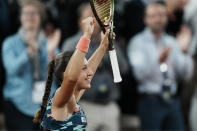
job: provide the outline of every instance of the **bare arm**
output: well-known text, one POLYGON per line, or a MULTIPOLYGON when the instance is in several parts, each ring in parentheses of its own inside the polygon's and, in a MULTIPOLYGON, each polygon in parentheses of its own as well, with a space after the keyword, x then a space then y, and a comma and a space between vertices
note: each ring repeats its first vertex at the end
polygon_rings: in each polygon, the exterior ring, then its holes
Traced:
POLYGON ((81 50, 76 49, 69 62, 65 71, 63 75, 64 78, 60 89, 56 91, 53 101, 54 106, 60 107, 65 106, 66 102, 67 104, 68 102, 72 96, 74 92, 75 87, 83 65, 85 57, 85 53, 80 51, 81 50))
POLYGON ((100 63, 105 53, 108 48, 108 39, 109 31, 107 31, 104 36, 102 36, 101 40, 102 38, 102 40, 99 47, 98 48, 91 57, 88 61, 88 67, 92 70, 93 74, 91 79, 92 79, 98 67, 98 66, 100 63))
MULTIPOLYGON (((75 97, 73 97, 73 96, 76 85, 82 69, 84 62, 86 53, 78 49, 76 49, 69 62, 63 75, 63 81, 61 87, 57 90, 53 99, 53 106, 59 108, 65 107, 66 104, 75 97)), ((81 23, 85 25, 85 27, 83 30, 84 34, 84 38, 85 37, 89 39, 91 38, 92 33, 94 29, 94 25, 93 18, 90 17, 86 19, 81 23)))
MULTIPOLYGON (((108 48, 108 39, 109 31, 108 31, 104 34, 106 35, 103 35, 101 39, 102 39, 102 40, 99 47, 97 49, 88 61, 87 67, 88 66, 90 68, 93 73, 92 77, 90 79, 92 80, 93 77, 103 57, 105 53, 108 48)), ((79 101, 83 94, 84 94, 85 90, 81 90, 77 98, 77 101, 79 101)))

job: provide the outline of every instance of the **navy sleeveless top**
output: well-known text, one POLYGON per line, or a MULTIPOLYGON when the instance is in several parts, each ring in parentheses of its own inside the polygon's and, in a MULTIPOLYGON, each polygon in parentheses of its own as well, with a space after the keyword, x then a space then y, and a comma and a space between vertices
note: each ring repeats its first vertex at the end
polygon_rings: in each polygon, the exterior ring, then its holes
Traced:
POLYGON ((83 110, 82 109, 79 104, 76 104, 76 108, 72 115, 72 116, 67 119, 63 121, 56 120, 52 117, 51 112, 52 99, 50 99, 47 105, 47 107, 42 121, 41 126, 42 126, 44 130, 63 131, 87 131, 87 120, 83 110))

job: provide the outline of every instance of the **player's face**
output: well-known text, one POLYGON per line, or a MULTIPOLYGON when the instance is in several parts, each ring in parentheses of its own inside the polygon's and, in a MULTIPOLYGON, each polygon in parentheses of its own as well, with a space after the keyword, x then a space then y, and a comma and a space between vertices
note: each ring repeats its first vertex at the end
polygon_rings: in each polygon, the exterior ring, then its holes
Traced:
POLYGON ((93 76, 93 72, 91 70, 87 65, 87 61, 85 58, 84 63, 84 65, 83 65, 81 73, 78 80, 77 84, 80 89, 86 89, 90 88, 90 84, 92 76, 93 76))
POLYGON ((41 17, 39 13, 37 8, 35 6, 31 5, 27 5, 23 7, 21 14, 21 21, 22 27, 26 30, 36 30, 40 27, 41 21, 41 17))
POLYGON ((145 20, 146 25, 154 32, 159 32, 163 31, 167 23, 167 19, 166 8, 164 6, 160 5, 155 5, 148 7, 146 11, 146 15, 145 20))

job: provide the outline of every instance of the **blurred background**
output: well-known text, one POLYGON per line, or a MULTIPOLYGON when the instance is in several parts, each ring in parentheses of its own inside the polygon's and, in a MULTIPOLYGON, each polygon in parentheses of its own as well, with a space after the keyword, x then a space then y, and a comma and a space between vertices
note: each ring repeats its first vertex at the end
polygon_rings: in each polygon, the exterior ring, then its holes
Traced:
MULTIPOLYGON (((197 0, 115 0, 115 17, 114 21, 115 25, 116 40, 115 45, 117 52, 121 74, 123 81, 117 84, 113 84, 113 79, 110 62, 107 53, 92 81, 92 88, 88 90, 82 99, 81 104, 85 111, 88 119, 89 131, 129 131, 152 130, 178 130, 197 131, 197 127, 196 123, 197 119, 197 70, 196 66, 197 56, 197 0)), ((39 47, 42 39, 55 44, 54 50, 63 51, 74 50, 74 45, 79 40, 80 34, 80 20, 84 18, 92 15, 92 13, 87 0, 42 0, 44 7, 34 4, 22 4, 27 0, 0 0, 0 47, 1 51, 0 64, 0 130, 4 131, 9 130, 15 130, 10 126, 16 126, 16 129, 24 130, 17 125, 23 125, 22 120, 30 119, 25 130, 33 130, 31 120, 35 111, 39 108, 39 103, 32 100, 32 93, 34 89, 34 83, 41 80, 35 74, 42 70, 43 81, 46 77, 47 68, 42 68, 42 62, 49 59, 43 56, 41 48, 33 52, 28 48, 32 46, 32 41, 37 42, 39 47), (31 37, 31 33, 23 33, 24 29, 37 28, 37 34, 31 37), (45 10, 44 18, 41 10, 45 10), (32 102, 36 105, 30 105, 26 104, 32 102), (33 6, 33 8, 28 8, 28 6, 33 6), (15 125, 11 124, 15 121, 15 125), (33 110, 31 106, 35 107, 33 110)), ((99 26, 92 40, 93 43, 99 43, 100 39, 98 33, 100 31, 99 26)), ((89 50, 88 58, 96 48, 93 45, 89 50)), ((55 54, 49 54, 49 58, 53 58, 55 54)))

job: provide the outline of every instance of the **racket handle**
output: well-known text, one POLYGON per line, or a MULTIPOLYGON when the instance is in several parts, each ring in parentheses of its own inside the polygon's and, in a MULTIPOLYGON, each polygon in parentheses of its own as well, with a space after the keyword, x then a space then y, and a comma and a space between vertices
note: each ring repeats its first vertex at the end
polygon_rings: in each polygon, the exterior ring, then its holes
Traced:
POLYGON ((121 75, 120 74, 119 67, 117 59, 117 57, 115 49, 114 49, 110 51, 109 50, 109 54, 112 68, 114 79, 114 83, 118 83, 122 81, 121 75))

